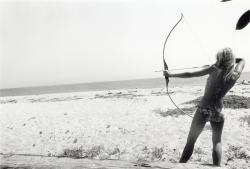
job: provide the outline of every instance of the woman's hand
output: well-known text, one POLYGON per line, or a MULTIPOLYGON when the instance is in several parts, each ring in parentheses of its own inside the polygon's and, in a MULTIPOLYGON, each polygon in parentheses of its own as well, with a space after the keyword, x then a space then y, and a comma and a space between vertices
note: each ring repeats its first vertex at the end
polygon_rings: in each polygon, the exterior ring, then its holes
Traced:
POLYGON ((168 70, 164 70, 163 72, 163 76, 168 77, 170 77, 170 72, 168 70))

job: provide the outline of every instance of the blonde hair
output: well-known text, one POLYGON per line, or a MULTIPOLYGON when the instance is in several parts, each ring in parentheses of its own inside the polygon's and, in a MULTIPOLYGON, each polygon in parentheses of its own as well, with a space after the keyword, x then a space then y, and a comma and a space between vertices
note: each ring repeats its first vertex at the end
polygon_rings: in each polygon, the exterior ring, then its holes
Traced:
POLYGON ((217 52, 216 58, 218 63, 218 67, 223 70, 224 70, 225 73, 223 77, 224 77, 224 80, 228 80, 230 79, 233 72, 234 65, 235 61, 235 57, 233 53, 231 48, 224 48, 217 52))
POLYGON ((219 51, 218 52, 216 56, 217 62, 219 62, 220 67, 219 65, 219 67, 223 69, 227 69, 227 68, 232 66, 233 64, 234 66, 234 62, 235 58, 233 53, 232 52, 231 48, 224 48, 219 51))

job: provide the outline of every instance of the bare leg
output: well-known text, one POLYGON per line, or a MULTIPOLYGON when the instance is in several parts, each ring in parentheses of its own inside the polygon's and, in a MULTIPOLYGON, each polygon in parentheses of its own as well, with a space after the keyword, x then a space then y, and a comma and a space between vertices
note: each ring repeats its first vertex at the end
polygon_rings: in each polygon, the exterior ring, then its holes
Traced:
POLYGON ((192 121, 191 127, 189 133, 185 147, 182 154, 181 158, 179 162, 182 163, 183 163, 187 162, 190 158, 193 152, 194 146, 195 143, 198 137, 202 131, 204 127, 206 122, 202 117, 201 113, 197 110, 194 117, 192 121))
POLYGON ((212 131, 213 150, 212 156, 213 158, 213 164, 219 166, 220 166, 222 153, 221 141, 221 137, 224 123, 224 117, 223 120, 220 122, 209 122, 211 123, 212 131))

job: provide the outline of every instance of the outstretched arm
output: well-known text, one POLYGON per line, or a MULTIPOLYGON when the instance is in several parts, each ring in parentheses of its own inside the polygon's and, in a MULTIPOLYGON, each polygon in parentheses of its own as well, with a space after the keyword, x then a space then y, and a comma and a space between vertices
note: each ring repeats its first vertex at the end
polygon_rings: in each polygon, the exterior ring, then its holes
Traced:
POLYGON ((172 73, 169 71, 164 71, 163 75, 169 77, 187 78, 189 78, 203 76, 210 73, 214 68, 213 64, 212 66, 208 66, 204 67, 200 70, 191 72, 173 73, 172 73))

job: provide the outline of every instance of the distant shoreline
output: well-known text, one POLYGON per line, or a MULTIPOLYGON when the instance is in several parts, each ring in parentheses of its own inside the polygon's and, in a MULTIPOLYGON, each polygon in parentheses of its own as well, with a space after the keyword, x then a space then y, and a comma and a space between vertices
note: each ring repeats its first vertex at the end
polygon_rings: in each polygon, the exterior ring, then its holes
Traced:
MULTIPOLYGON (((164 78, 152 78, 148 79, 140 79, 130 80, 114 81, 100 82, 88 83, 74 84, 58 85, 48 86, 28 87, 18 88, 0 89, 0 97, 11 96, 35 95, 45 94, 58 93, 78 92, 99 91, 109 90, 132 89, 138 89, 161 88, 165 88, 166 86, 164 78)), ((179 78, 171 79, 169 85, 171 87, 194 86, 201 86, 205 85, 206 80, 207 76, 203 76, 203 77, 192 78, 188 79, 183 79, 179 78)), ((250 72, 244 72, 238 82, 240 82, 244 80, 250 81, 250 72)))

